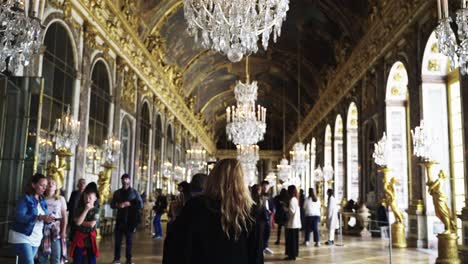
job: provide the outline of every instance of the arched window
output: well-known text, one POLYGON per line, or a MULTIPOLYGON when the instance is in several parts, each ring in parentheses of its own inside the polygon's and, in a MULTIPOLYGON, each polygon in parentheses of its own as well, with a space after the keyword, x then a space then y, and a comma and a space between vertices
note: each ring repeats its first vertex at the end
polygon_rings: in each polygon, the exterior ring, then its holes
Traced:
MULTIPOLYGON (((48 28, 44 40, 44 44, 46 48, 43 58, 42 72, 44 83, 44 91, 42 99, 41 125, 40 132, 40 137, 46 141, 50 138, 50 134, 54 127, 56 119, 61 117, 68 107, 72 110, 76 111, 76 109, 71 109, 73 98, 76 75, 74 53, 72 41, 66 29, 60 23, 56 22, 51 24, 48 28)), ((52 149, 47 147, 49 144, 41 144, 39 149, 38 160, 38 171, 45 169, 46 162, 51 158, 51 153, 52 149)))
MULTIPOLYGON (((448 194, 449 201, 448 203, 451 208, 454 215, 459 214, 464 206, 465 194, 464 185, 465 187, 464 154, 460 92, 459 71, 458 64, 452 70, 450 66, 450 59, 444 55, 440 53, 434 31, 429 38, 424 51, 422 67, 422 93, 423 113, 422 117, 425 121, 425 125, 437 140, 434 142, 433 147, 434 158, 439 164, 435 165, 434 174, 440 170, 444 170, 450 180, 446 180, 444 184, 446 194, 448 194)), ((432 227, 441 226, 439 219, 434 216, 434 209, 432 200, 427 192, 425 197, 426 207, 426 212, 428 216, 428 230, 437 230, 432 227)), ((431 231, 429 235, 429 243, 437 243, 436 232, 431 231)), ((462 238, 461 229, 461 220, 457 217, 457 224, 459 235, 462 238)), ((467 233, 462 236, 466 237, 467 233)))
POLYGON ((156 187, 158 188, 162 188, 162 181, 160 173, 162 164, 161 163, 161 154, 162 128, 162 124, 160 115, 158 115, 156 121, 155 132, 154 141, 153 146, 154 144, 154 157, 153 168, 156 180, 156 187))
POLYGON ((167 129, 166 138, 167 138, 166 145, 166 159, 171 163, 173 163, 174 149, 174 142, 172 130, 172 127, 169 125, 167 129))
POLYGON ((392 177, 396 177, 401 184, 395 185, 396 197, 398 204, 402 210, 406 210, 408 207, 408 167, 407 163, 408 158, 407 141, 407 113, 406 108, 408 97, 407 87, 408 83, 408 77, 407 72, 402 62, 396 62, 391 68, 387 83, 386 94, 386 122, 387 144, 390 144, 390 157, 388 166, 392 171, 392 177))
MULTIPOLYGON (((314 172, 316 165, 316 141, 315 137, 311 140, 310 159, 310 168, 311 174, 310 179, 311 177, 310 183, 311 181, 311 187, 314 187, 315 185, 314 172)), ((316 189, 315 191, 317 191, 316 189)))
POLYGON ((121 139, 120 137, 121 145, 121 152, 120 156, 121 164, 120 175, 124 174, 125 173, 130 173, 131 157, 132 134, 132 130, 131 121, 127 118, 129 117, 125 117, 122 122, 121 127, 121 139))
POLYGON ((93 68, 91 80, 92 80, 89 113, 89 122, 88 145, 101 146, 108 135, 109 120, 110 114, 110 108, 111 100, 110 89, 109 72, 104 62, 99 60, 95 64, 93 68))
MULTIPOLYGON (((330 125, 327 125, 326 128, 325 132, 324 149, 324 172, 327 167, 333 169, 332 158, 332 150, 333 152, 332 145, 332 134, 330 125)), ((333 188, 333 184, 330 185, 331 181, 329 180, 333 180, 333 175, 331 178, 327 179, 326 180, 324 184, 324 196, 326 199, 326 190, 329 188, 333 188)))
POLYGON ((346 128, 347 134, 346 141, 347 139, 347 191, 347 199, 353 199, 354 201, 358 201, 359 195, 359 175, 358 144, 358 110, 355 103, 351 103, 348 110, 347 119, 347 124, 346 128))
POLYGON ((150 122, 150 113, 148 104, 144 103, 141 110, 140 123, 140 131, 139 154, 139 176, 140 176, 138 184, 138 188, 140 192, 145 191, 148 183, 148 170, 149 154, 150 132, 151 127, 150 122))
POLYGON ((338 115, 335 122, 334 137, 334 161, 335 183, 335 196, 338 202, 341 202, 344 196, 344 168, 343 159, 344 161, 343 154, 343 122, 341 116, 342 115, 338 115))

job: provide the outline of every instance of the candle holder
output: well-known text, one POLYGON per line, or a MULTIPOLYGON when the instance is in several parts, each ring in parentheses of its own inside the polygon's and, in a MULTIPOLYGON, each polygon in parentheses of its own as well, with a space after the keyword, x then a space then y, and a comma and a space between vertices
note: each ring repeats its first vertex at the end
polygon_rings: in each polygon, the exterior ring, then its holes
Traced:
POLYGON ((57 189, 62 189, 64 185, 65 177, 65 172, 68 166, 67 161, 69 157, 73 156, 71 150, 76 147, 79 137, 80 126, 80 122, 74 120, 70 112, 70 108, 68 105, 66 113, 63 114, 61 118, 56 119, 53 130, 53 136, 52 141, 54 142, 55 148, 54 154, 55 156, 55 161, 53 160, 49 161, 47 165, 47 176, 54 178, 57 184, 57 189))
POLYGON ((458 254, 457 231, 455 222, 453 219, 451 211, 448 206, 447 197, 443 191, 442 182, 448 176, 441 170, 439 173, 437 178, 434 177, 432 171, 433 166, 439 162, 434 161, 432 145, 434 139, 429 130, 424 126, 424 122, 422 119, 420 126, 411 131, 413 141, 414 155, 421 159, 420 165, 425 167, 428 190, 432 198, 436 215, 444 225, 444 232, 437 235, 438 239, 438 256, 435 263, 452 263, 456 264, 461 263, 458 254))
POLYGON ((98 178, 98 183, 100 195, 100 204, 102 205, 108 201, 110 194, 110 180, 112 176, 112 170, 117 167, 114 165, 118 162, 120 154, 120 148, 121 144, 119 140, 114 136, 110 136, 105 140, 102 146, 103 160, 102 158, 103 163, 100 165, 103 167, 103 171, 100 172, 98 178))
POLYGON ((382 137, 374 146, 374 150, 373 157, 376 164, 380 166, 379 172, 383 172, 383 182, 384 196, 382 200, 384 202, 388 213, 390 208, 393 213, 395 218, 395 222, 391 225, 392 239, 392 246, 399 248, 407 248, 405 233, 404 217, 402 212, 398 207, 394 185, 399 184, 398 180, 394 177, 389 176, 391 170, 388 168, 390 153, 389 144, 387 144, 387 139, 385 131, 382 137))

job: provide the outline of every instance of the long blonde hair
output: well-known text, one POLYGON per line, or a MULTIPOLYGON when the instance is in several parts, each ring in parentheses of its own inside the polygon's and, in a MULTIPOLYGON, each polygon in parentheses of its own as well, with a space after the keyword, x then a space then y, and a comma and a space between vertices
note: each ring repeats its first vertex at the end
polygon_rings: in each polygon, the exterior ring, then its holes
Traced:
POLYGON ((252 220, 250 213, 252 205, 254 204, 244 180, 244 174, 240 164, 236 159, 223 159, 216 164, 207 179, 204 194, 209 198, 220 201, 221 205, 221 222, 222 228, 229 239, 231 234, 234 233, 234 238, 237 240, 243 231, 248 229, 248 227, 252 220))

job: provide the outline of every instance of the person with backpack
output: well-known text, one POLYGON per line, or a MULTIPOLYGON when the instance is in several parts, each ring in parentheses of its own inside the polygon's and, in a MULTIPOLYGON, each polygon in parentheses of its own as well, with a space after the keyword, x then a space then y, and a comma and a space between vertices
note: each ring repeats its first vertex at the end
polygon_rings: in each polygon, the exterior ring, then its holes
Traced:
POLYGON ((121 246, 123 235, 126 235, 126 256, 127 264, 132 264, 132 244, 133 234, 136 230, 137 225, 141 222, 141 216, 140 212, 143 207, 143 203, 138 191, 130 186, 130 178, 129 174, 123 174, 121 178, 122 188, 116 191, 113 196, 111 203, 111 209, 117 209, 116 223, 114 232, 115 236, 114 260, 112 264, 120 264, 121 246))
POLYGON ((280 192, 280 194, 274 197, 274 202, 276 210, 276 212, 274 216, 274 220, 277 225, 277 239, 275 243, 277 245, 281 244, 280 243, 281 237, 281 231, 282 229, 286 224, 288 220, 288 195, 287 190, 283 188, 280 192))

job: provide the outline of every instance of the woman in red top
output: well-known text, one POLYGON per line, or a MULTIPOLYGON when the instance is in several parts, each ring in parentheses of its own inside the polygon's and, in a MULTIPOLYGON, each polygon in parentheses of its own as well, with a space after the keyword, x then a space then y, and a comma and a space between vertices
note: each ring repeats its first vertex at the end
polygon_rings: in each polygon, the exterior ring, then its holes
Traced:
POLYGON ((96 240, 96 225, 99 218, 99 210, 97 203, 99 196, 96 183, 92 182, 87 185, 81 197, 77 210, 76 217, 74 220, 76 224, 76 230, 70 251, 74 261, 72 262, 75 264, 80 264, 84 262, 84 258, 86 257, 89 264, 96 264, 96 259, 99 255, 96 240))

